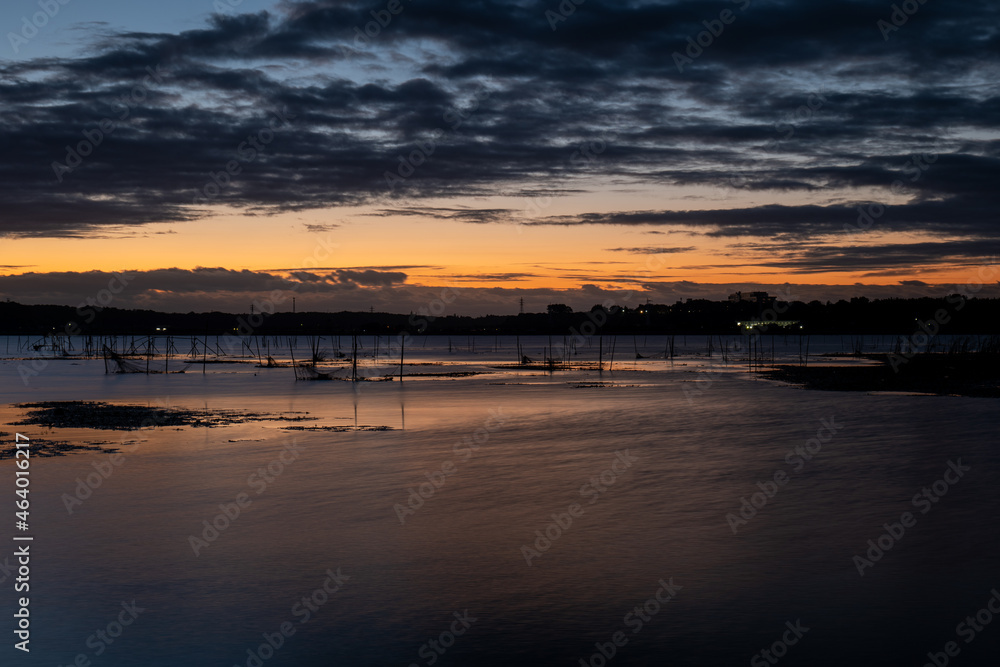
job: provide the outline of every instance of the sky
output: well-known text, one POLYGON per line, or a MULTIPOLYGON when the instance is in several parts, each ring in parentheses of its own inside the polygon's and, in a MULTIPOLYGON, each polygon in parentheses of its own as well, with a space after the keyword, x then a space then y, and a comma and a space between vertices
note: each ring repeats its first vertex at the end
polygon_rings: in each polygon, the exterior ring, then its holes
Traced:
POLYGON ((609 300, 623 305, 693 298, 725 299, 732 290, 766 289, 791 300, 934 296, 981 287, 980 294, 1000 294, 989 267, 1000 255, 1000 192, 1000 6, 990 1, 718 1, 571 0, 553 1, 332 0, 271 2, 264 0, 8 0, 0 11, 0 299, 76 305, 105 291, 116 270, 127 278, 113 305, 185 312, 216 309, 242 312, 275 290, 295 291, 300 310, 418 312, 446 294, 449 314, 504 314, 563 302, 581 310, 609 300))

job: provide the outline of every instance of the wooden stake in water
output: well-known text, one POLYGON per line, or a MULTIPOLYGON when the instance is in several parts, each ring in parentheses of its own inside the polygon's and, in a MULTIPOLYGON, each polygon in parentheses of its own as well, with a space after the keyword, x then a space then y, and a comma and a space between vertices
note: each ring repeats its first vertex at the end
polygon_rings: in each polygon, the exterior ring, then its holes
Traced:
POLYGON ((357 335, 355 334, 352 341, 353 350, 352 361, 352 381, 355 382, 357 381, 357 335))

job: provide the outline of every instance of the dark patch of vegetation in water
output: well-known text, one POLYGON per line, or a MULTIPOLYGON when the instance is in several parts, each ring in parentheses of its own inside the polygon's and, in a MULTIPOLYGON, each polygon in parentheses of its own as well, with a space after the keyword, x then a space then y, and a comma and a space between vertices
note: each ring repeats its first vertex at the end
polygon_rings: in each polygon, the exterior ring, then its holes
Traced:
MULTIPOLYGON (((72 443, 65 441, 36 438, 31 438, 30 456, 44 458, 49 457, 64 456, 69 453, 75 453, 87 451, 109 453, 119 451, 117 447, 109 446, 117 443, 102 442, 72 443)), ((18 447, 12 442, 7 446, 0 447, 0 460, 14 459, 18 447)))
POLYGON ((26 418, 11 425, 34 425, 52 428, 80 428, 110 430, 135 430, 152 426, 175 426, 214 427, 258 421, 304 421, 317 419, 293 413, 284 414, 261 413, 236 410, 193 410, 169 407, 155 407, 136 405, 120 405, 104 402, 78 401, 52 401, 48 402, 25 403, 15 406, 27 410, 26 418))
POLYGON ((878 365, 848 366, 800 366, 782 365, 760 373, 767 378, 801 385, 809 389, 833 391, 881 391, 906 392, 977 397, 1000 397, 1000 353, 937 353, 919 354, 907 359, 894 354, 864 355, 864 357, 882 362, 878 365))

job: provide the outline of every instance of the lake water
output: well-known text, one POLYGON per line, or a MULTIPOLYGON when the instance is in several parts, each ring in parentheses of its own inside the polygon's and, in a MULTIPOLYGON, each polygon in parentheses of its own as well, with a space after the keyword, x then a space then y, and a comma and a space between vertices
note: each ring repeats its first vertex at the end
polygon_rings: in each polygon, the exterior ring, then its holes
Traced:
MULTIPOLYGON (((247 364, 193 364, 185 374, 105 375, 103 359, 39 359, 24 383, 26 339, 0 342, 0 431, 74 442, 114 441, 125 459, 71 514, 64 501, 110 454, 91 452, 31 460, 31 655, 12 648, 13 576, 2 571, 3 665, 68 665, 81 653, 95 665, 359 665, 639 665, 771 664, 760 651, 787 665, 924 665, 950 641, 958 643, 954 665, 993 665, 1000 652, 1000 623, 958 626, 985 607, 1000 582, 998 399, 816 392, 762 380, 747 372, 746 351, 708 355, 706 337, 676 337, 675 359, 664 358, 666 338, 618 336, 613 371, 496 368, 517 361, 514 338, 464 337, 417 339, 407 346, 405 373, 481 373, 409 376, 402 382, 295 382, 291 368, 263 369, 247 364), (160 427, 126 432, 2 425, 23 417, 15 402, 93 400, 210 411, 233 409, 311 417, 313 422, 256 421, 214 428, 160 427), (859 570, 858 560, 907 511, 913 518, 880 558, 859 570), (241 493, 251 500, 234 519, 219 520, 220 504, 233 504, 241 493), (190 536, 205 538, 203 520, 226 526, 194 553, 190 536), (107 644, 94 633, 116 631, 121 611, 131 623, 107 644), (763 505, 753 516, 738 518, 743 497, 763 505), (339 431, 284 430, 289 426, 350 427, 339 431), (281 648, 260 650, 267 633, 281 648), (136 600, 135 620, 121 606, 136 600), (295 633, 277 641, 283 623, 295 633)), ((359 366, 370 375, 398 373, 398 349, 378 361, 362 356, 359 366)), ((293 351, 285 338, 262 341, 279 361, 309 355, 302 337, 293 351)), ((823 352, 850 351, 850 341, 812 337, 810 364, 823 352)), ((3 520, 1 559, 14 553, 12 501, 3 520)), ((798 361, 799 339, 777 337, 774 358, 798 361)), ((0 460, 0 492, 14 501, 14 463, 0 460)), ((520 338, 524 355, 543 360, 548 337, 520 338)), ((573 361, 597 361, 596 337, 567 352, 573 361)), ((328 337, 319 344, 334 356, 338 341, 328 337)), ((375 340, 364 337, 361 355, 372 353, 375 340)), ((865 351, 893 342, 869 338, 865 351)), ((174 341, 182 357, 192 343, 174 341)))

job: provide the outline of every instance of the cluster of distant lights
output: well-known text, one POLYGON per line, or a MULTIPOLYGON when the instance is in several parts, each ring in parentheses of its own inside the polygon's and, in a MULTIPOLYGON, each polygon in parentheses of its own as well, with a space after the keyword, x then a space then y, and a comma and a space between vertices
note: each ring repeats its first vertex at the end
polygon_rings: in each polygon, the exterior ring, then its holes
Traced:
MULTIPOLYGON (((763 325, 768 325, 776 322, 762 321, 748 321, 746 322, 737 322, 737 325, 749 330, 763 325)), ((803 325, 799 325, 799 329, 803 329, 803 325)))

